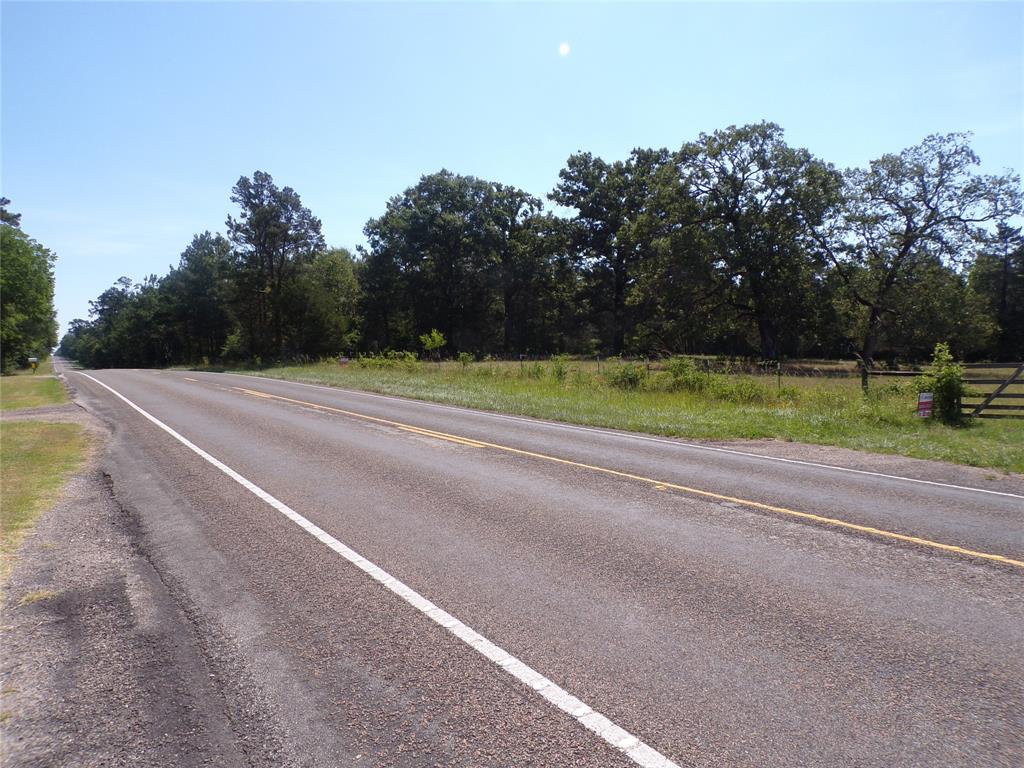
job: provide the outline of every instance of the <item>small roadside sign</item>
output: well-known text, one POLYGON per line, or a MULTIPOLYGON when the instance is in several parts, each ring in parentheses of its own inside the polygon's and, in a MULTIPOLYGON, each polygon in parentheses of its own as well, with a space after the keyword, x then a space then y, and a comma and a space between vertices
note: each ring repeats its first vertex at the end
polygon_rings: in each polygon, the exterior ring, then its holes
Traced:
POLYGON ((930 418, 933 414, 933 393, 929 392, 919 392, 917 415, 921 418, 930 418))

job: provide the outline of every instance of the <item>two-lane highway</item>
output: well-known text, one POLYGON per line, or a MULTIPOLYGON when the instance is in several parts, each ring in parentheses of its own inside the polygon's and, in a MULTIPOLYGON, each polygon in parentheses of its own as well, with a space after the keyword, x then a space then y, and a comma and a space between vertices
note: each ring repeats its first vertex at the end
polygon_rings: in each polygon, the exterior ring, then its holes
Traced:
POLYGON ((299 765, 383 765, 1016 766, 1024 762, 1024 486, 1017 477, 975 488, 957 478, 911 477, 763 457, 677 441, 561 425, 373 395, 229 374, 140 371, 67 372, 80 400, 112 426, 115 437, 108 464, 115 491, 140 520, 156 565, 223 642, 279 736, 282 752, 299 765))

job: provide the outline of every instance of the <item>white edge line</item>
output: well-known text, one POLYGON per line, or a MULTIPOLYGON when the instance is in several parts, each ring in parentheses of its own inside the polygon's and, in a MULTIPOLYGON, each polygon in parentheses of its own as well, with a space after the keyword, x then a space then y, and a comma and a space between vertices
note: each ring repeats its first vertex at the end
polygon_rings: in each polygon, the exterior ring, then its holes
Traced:
POLYGON ((502 670, 537 692, 544 698, 643 768, 681 768, 672 761, 572 695, 534 669, 491 642, 471 628, 408 586, 356 552, 291 508, 204 450, 103 382, 87 374, 79 372, 83 376, 100 385, 158 427, 272 507, 443 628, 502 670))
POLYGON ((692 449, 736 455, 768 461, 772 461, 922 484, 958 490, 1022 499, 1024 495, 981 488, 908 477, 815 462, 754 453, 738 450, 691 443, 679 440, 552 421, 531 417, 512 415, 412 398, 310 383, 266 376, 221 372, 212 375, 238 376, 256 380, 295 385, 360 396, 389 400, 499 419, 557 428, 572 431, 589 432, 629 440, 638 440, 692 449))

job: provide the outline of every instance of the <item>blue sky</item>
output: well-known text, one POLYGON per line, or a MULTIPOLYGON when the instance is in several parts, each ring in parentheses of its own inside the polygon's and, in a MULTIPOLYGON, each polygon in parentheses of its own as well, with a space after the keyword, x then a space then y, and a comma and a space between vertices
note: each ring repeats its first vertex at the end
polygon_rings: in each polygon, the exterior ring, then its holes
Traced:
POLYGON ((322 222, 329 244, 351 247, 361 243, 364 221, 381 213, 388 198, 441 167, 521 187, 539 197, 548 194, 568 154, 583 149, 610 159, 624 158, 634 146, 678 146, 705 130, 769 119, 784 126, 788 141, 844 168, 917 143, 931 132, 972 131, 984 172, 1024 171, 1024 3, 833 3, 520 4, 2 3, 1 187, 28 233, 58 253, 57 302, 60 325, 88 314, 88 302, 121 275, 164 274, 196 232, 223 230, 233 183, 259 168, 295 189, 322 222))

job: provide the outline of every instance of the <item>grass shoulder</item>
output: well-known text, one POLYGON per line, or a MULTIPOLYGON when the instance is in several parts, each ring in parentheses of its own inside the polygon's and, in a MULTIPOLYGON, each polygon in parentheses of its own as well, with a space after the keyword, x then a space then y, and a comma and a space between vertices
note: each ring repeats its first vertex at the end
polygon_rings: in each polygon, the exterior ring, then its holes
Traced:
POLYGON ((20 371, 12 375, 0 377, 0 410, 12 410, 62 404, 68 402, 67 394, 60 380, 53 376, 52 361, 46 360, 36 372, 20 371))
POLYGON ((82 425, 71 423, 54 423, 39 421, 0 421, 0 583, 5 581, 11 569, 16 550, 38 516, 57 502, 69 478, 82 467, 88 450, 87 437, 82 425))
POLYGON ((962 427, 950 427, 915 416, 916 395, 909 383, 876 386, 865 396, 855 378, 784 377, 725 374, 689 379, 689 373, 633 369, 624 364, 556 359, 544 362, 481 362, 423 363, 401 357, 390 364, 324 363, 268 368, 257 373, 268 377, 349 388, 560 421, 692 439, 720 440, 773 438, 797 442, 835 446, 1024 473, 1024 423, 1010 420, 976 420, 962 427))

